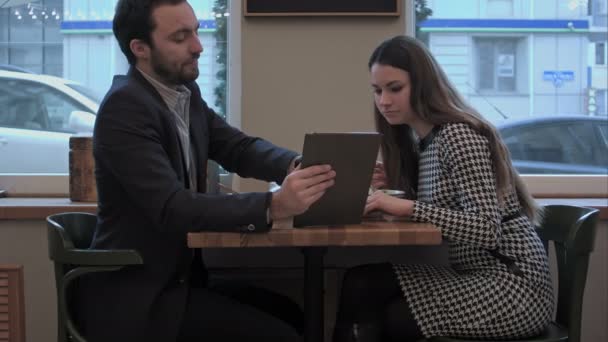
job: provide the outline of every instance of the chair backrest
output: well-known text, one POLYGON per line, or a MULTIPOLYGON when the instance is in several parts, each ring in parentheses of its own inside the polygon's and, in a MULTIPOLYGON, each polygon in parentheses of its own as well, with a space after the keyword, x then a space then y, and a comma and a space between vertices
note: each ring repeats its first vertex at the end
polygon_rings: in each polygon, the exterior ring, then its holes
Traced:
POLYGON ((97 221, 96 215, 87 213, 70 212, 57 214, 47 217, 47 222, 49 249, 49 257, 53 260, 61 256, 65 250, 76 248, 85 249, 89 247, 92 241, 97 221))
MULTIPOLYGON (((63 213, 52 215, 47 218, 47 228, 48 236, 49 256, 54 262, 57 298, 61 298, 62 294, 61 290, 64 284, 64 276, 70 271, 78 266, 67 262, 67 251, 74 249, 87 249, 91 244, 97 221, 96 215, 85 213, 73 213, 63 213)), ((67 315, 66 311, 71 309, 71 299, 67 298, 67 308, 62 308, 58 301, 57 316, 58 314, 58 342, 64 342, 70 341, 67 331, 66 325, 67 315)))
POLYGON ((580 338, 583 297, 587 275, 590 254, 594 247, 598 217, 598 209, 566 205, 546 205, 544 209, 543 223, 536 229, 547 250, 549 241, 553 242, 557 262, 558 276, 558 300, 556 322, 568 328, 569 342, 578 342, 580 338))

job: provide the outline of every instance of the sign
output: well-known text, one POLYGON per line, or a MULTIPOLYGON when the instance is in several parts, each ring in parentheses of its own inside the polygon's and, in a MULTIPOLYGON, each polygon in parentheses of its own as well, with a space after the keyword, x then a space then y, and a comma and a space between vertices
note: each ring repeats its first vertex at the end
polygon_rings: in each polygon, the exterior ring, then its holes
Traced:
POLYGON ((574 71, 561 71, 549 70, 543 72, 543 80, 553 82, 554 86, 556 87, 560 87, 563 85, 564 81, 573 81, 574 79, 574 71))
POLYGON ((498 54, 497 73, 499 77, 514 77, 515 61, 515 56, 512 54, 498 54))

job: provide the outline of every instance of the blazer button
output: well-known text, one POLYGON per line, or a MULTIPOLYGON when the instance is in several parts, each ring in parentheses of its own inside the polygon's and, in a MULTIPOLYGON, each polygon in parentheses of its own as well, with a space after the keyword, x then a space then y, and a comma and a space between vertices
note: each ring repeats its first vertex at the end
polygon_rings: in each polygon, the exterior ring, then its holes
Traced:
POLYGON ((247 230, 252 232, 256 230, 256 229, 255 225, 251 224, 250 223, 247 227, 247 230))

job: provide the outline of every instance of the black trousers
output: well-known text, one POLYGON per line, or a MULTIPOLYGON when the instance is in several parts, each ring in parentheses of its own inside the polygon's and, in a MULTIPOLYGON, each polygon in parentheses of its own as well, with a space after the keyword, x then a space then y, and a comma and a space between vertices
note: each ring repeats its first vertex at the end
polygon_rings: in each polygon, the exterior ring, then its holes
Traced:
POLYGON ((288 298, 265 289, 255 287, 239 283, 231 282, 220 284, 206 288, 191 288, 186 312, 177 342, 238 342, 249 341, 280 342, 301 341, 304 321, 303 313, 299 306, 288 298))
POLYGON ((406 299, 403 294, 391 264, 387 263, 364 265, 349 269, 344 276, 333 338, 334 342, 346 342, 359 341, 363 342, 384 341, 414 341, 423 337, 406 299))

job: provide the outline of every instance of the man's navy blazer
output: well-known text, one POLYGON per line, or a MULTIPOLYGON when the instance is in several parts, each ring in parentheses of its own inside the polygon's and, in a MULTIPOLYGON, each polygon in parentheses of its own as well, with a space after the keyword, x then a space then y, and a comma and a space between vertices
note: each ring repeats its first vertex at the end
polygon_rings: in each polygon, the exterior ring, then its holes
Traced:
POLYGON ((202 262, 193 257, 193 251, 186 246, 187 232, 208 230, 225 231, 268 231, 267 214, 271 193, 252 193, 225 195, 205 195, 207 159, 215 160, 227 170, 243 176, 281 183, 296 153, 275 146, 265 140, 248 136, 227 124, 202 100, 199 88, 194 82, 186 85, 191 90, 190 113, 190 138, 196 164, 198 191, 190 191, 174 115, 168 108, 159 94, 137 69, 131 68, 127 76, 115 76, 111 88, 102 102, 97 116, 94 133, 95 172, 98 191, 98 223, 91 249, 136 249, 144 259, 144 265, 128 267, 120 271, 95 274, 81 280, 78 301, 79 314, 88 340, 93 342, 140 341, 175 341, 185 309, 189 289, 194 286, 205 286, 206 272, 202 262))

